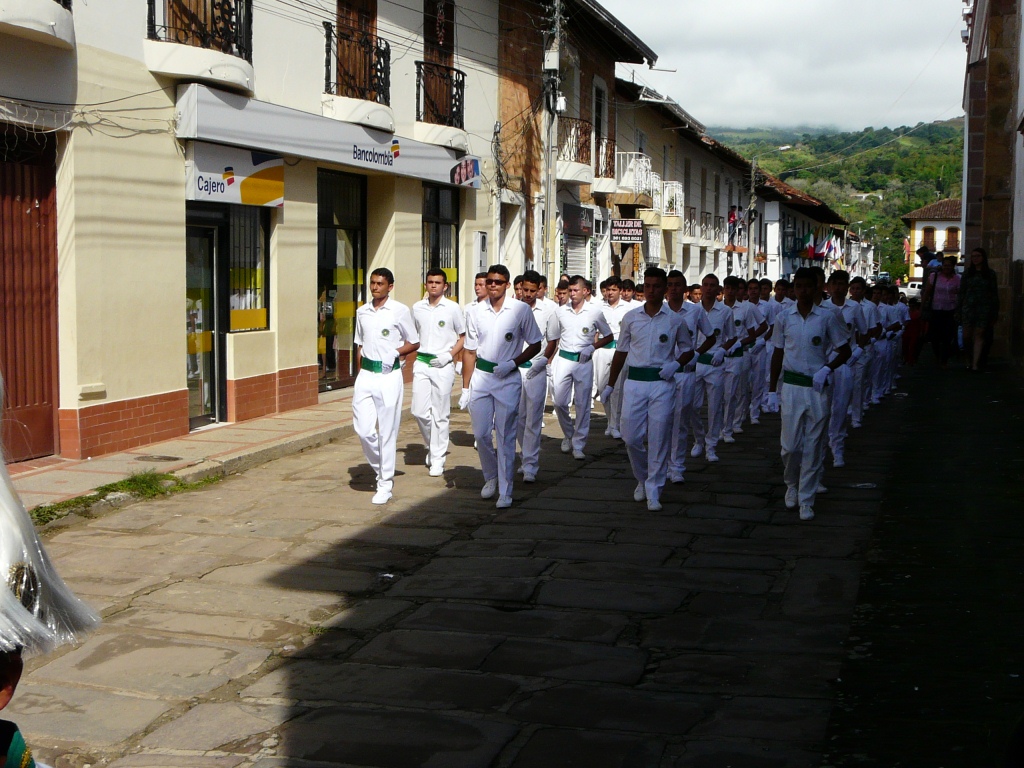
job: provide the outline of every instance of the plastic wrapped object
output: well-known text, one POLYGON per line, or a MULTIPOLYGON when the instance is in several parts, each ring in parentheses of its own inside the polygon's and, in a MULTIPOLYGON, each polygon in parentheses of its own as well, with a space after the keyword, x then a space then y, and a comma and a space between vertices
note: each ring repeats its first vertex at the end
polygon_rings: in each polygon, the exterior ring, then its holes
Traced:
MULTIPOLYGON (((20 649, 27 656, 50 651, 62 645, 79 641, 99 624, 100 619, 92 609, 74 595, 58 574, 34 528, 32 521, 13 486, 5 464, 0 460, 0 650, 8 652, 20 649)), ((0 377, 0 399, 3 394, 3 381, 0 377)))

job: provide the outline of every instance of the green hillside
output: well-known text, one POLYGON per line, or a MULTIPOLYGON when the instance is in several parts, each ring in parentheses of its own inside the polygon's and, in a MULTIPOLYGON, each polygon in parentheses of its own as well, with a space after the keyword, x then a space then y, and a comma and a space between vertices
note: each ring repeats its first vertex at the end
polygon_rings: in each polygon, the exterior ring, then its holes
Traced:
POLYGON ((826 202, 851 223, 851 230, 859 230, 878 244, 882 259, 882 269, 902 275, 903 241, 907 229, 900 220, 901 215, 940 199, 960 196, 963 147, 963 120, 958 120, 881 129, 868 128, 858 132, 834 132, 806 129, 712 128, 709 133, 750 159, 757 155, 759 166, 826 202), (791 145, 789 150, 777 151, 783 145, 791 145), (857 195, 870 195, 862 201, 857 195))

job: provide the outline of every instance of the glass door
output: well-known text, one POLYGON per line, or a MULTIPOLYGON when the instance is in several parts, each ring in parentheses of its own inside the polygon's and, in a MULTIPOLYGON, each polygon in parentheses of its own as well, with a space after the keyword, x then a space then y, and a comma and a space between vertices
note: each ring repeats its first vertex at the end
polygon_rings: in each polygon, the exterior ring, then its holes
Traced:
POLYGON ((215 270, 218 228, 211 226, 187 226, 186 231, 186 303, 187 371, 190 429, 217 421, 219 409, 219 368, 217 316, 215 303, 216 285, 215 270))

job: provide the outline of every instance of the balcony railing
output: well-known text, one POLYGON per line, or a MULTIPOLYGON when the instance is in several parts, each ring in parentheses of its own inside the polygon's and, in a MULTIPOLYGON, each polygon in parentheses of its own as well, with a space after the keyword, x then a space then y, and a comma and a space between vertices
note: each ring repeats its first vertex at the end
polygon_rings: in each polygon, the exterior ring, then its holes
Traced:
POLYGON ((714 220, 714 240, 717 242, 725 242, 726 238, 726 222, 725 218, 721 216, 717 216, 714 220))
POLYGON ((147 35, 149 39, 176 43, 218 51, 240 57, 252 63, 252 0, 148 0, 148 26, 147 35), (159 1, 163 13, 162 24, 157 23, 157 5, 159 1))
POLYGON ((689 237, 696 237, 698 229, 697 216, 697 211, 696 207, 687 207, 685 210, 685 218, 683 224, 683 235, 689 237))
POLYGON ((663 201, 663 183, 660 174, 652 173, 651 175, 650 194, 652 198, 652 203, 651 208, 659 213, 662 213, 663 201))
POLYGON ((959 237, 950 237, 948 235, 942 249, 943 253, 950 252, 956 253, 960 251, 960 246, 959 237))
POLYGON ((645 194, 650 195, 652 191, 652 181, 651 158, 642 153, 632 152, 627 153, 616 152, 616 179, 620 187, 631 188, 635 194, 645 194))
POLYGON ((683 203, 683 190, 681 182, 669 181, 664 183, 663 202, 663 214, 670 216, 680 216, 682 211, 683 203))
POLYGON ((366 32, 339 27, 336 33, 333 23, 323 22, 325 33, 325 93, 351 98, 375 102, 390 107, 390 43, 366 32))
POLYGON ((595 154, 595 178, 615 178, 616 160, 616 148, 615 139, 604 137, 596 141, 595 154))
POLYGON ((570 117, 558 116, 558 160, 591 166, 591 142, 592 124, 588 121, 570 117))
POLYGON ((713 235, 713 215, 709 212, 702 212, 700 220, 700 237, 705 240, 711 240, 713 235))
POLYGON ((457 69, 424 61, 416 61, 417 76, 416 89, 417 111, 417 121, 437 125, 452 127, 464 130, 465 99, 465 73, 457 69))
POLYGON ((72 9, 72 0, 55 0, 59 5, 69 11, 73 10, 72 9))

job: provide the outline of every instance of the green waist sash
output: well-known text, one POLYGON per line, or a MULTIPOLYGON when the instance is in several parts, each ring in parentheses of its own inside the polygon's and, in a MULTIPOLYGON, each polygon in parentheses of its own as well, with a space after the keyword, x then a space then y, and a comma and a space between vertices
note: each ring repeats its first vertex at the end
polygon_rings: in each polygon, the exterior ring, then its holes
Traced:
POLYGON ((560 349, 558 353, 561 358, 571 361, 576 362, 580 362, 581 353, 577 352, 572 352, 561 350, 560 349))
POLYGON ((652 367, 640 367, 628 366, 627 379, 635 381, 653 382, 662 380, 660 376, 660 368, 652 367))
MULTIPOLYGON (((361 360, 360 369, 376 373, 383 373, 383 364, 381 361, 377 361, 362 357, 361 360)), ((396 356, 392 369, 392 371, 400 369, 400 358, 396 356)))
POLYGON ((783 383, 805 387, 813 387, 813 377, 787 370, 783 370, 783 383))

